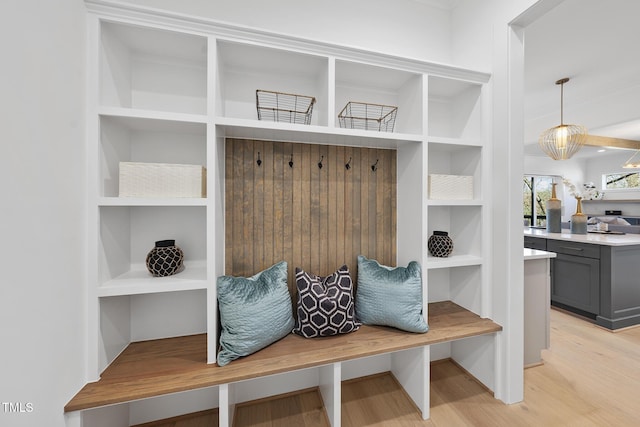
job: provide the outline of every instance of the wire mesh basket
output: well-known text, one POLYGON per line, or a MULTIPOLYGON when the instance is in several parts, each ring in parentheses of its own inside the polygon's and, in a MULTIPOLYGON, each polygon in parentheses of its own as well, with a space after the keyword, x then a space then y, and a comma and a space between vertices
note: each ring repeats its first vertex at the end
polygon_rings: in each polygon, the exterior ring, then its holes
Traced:
POLYGON ((348 102, 338 115, 340 127, 345 128, 368 130, 373 130, 387 132, 393 132, 398 107, 386 105, 355 102, 348 102))
POLYGON ((315 102, 315 97, 265 90, 256 90, 256 102, 258 119, 263 120, 279 122, 284 122, 309 125, 311 121, 313 106, 315 102))

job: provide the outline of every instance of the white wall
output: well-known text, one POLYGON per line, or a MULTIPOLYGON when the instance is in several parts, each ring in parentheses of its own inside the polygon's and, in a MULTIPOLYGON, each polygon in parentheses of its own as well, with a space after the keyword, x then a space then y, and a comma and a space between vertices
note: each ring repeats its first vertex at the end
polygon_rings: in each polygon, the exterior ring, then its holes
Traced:
MULTIPOLYGON (((585 181, 590 182, 594 182, 600 189, 602 182, 602 175, 606 174, 622 172, 638 172, 638 169, 624 169, 620 166, 625 163, 636 151, 632 151, 625 150, 623 151, 616 151, 611 154, 605 155, 600 157, 587 160, 585 166, 585 181)), ((640 190, 610 190, 605 192, 604 199, 609 200, 627 200, 631 199, 640 201, 640 190)))
POLYGON ((0 290, 0 402, 22 404, 15 413, 8 405, 0 404, 0 426, 65 426, 63 407, 83 383, 84 379, 84 257, 85 226, 84 187, 83 89, 84 71, 84 6, 80 0, 36 1, 7 0, 3 2, 2 24, 0 28, 0 51, 2 55, 2 78, 0 82, 0 139, 2 146, 0 173, 2 204, 0 227, 3 260, 0 290))
MULTIPOLYGON (((0 41, 3 53, 2 106, 3 123, 0 130, 4 150, 1 169, 4 201, 0 233, 5 243, 5 264, 0 301, 1 342, 0 365, 4 372, 0 386, 0 401, 32 404, 33 412, 5 414, 0 406, 0 425, 23 426, 75 426, 76 418, 65 421, 61 408, 83 384, 85 356, 84 315, 86 300, 84 293, 85 196, 84 181, 84 7, 81 0, 31 1, 10 0, 2 4, 5 11, 0 41)), ((494 190, 497 196, 495 222, 515 220, 507 214, 515 206, 511 196, 513 180, 520 182, 523 167, 512 162, 522 160, 521 150, 510 148, 513 141, 505 119, 509 116, 508 49, 508 22, 535 0, 494 0, 482 2, 463 0, 453 19, 447 11, 409 0, 393 2, 374 0, 308 2, 281 0, 276 3, 253 0, 229 2, 205 0, 176 1, 166 0, 127 0, 131 3, 168 9, 333 43, 345 44, 395 55, 465 66, 493 72, 494 138, 494 190)), ((497 233, 494 244, 508 252, 516 237, 506 233, 497 233)), ((495 274, 501 290, 510 282, 510 267, 495 274)), ((518 300, 517 281, 516 291, 507 293, 507 298, 518 300)), ((500 313, 505 319, 512 314, 500 313)))
MULTIPOLYGON (((575 158, 559 161, 554 160, 548 157, 536 156, 524 156, 524 170, 523 174, 532 175, 560 176, 569 180, 577 186, 581 186, 583 183, 591 180, 584 175, 587 167, 587 161, 575 158)), ((562 201, 562 221, 570 221, 570 217, 576 210, 576 201, 562 183, 557 188, 558 196, 562 201)))
POLYGON ((429 6, 414 0, 334 0, 312 1, 288 0, 267 1, 261 0, 236 0, 232 1, 212 0, 124 0, 128 3, 171 11, 250 27, 335 44, 360 48, 403 57, 446 63, 451 63, 451 36, 450 13, 440 8, 429 6))
POLYGON ((522 206, 523 147, 524 131, 523 118, 524 56, 524 27, 542 13, 543 8, 554 6, 558 0, 519 0, 515 1, 491 0, 480 2, 473 0, 463 0, 453 14, 452 25, 454 37, 452 41, 454 62, 458 65, 479 69, 486 69, 492 73, 492 117, 490 117, 492 133, 487 136, 494 143, 491 158, 492 226, 492 268, 493 292, 491 299, 493 318, 505 328, 500 336, 497 354, 498 377, 495 395, 509 404, 523 399, 522 357, 523 337, 523 311, 522 206), (508 26, 525 12, 530 16, 526 19, 519 19, 515 27, 508 26))
MULTIPOLYGON (((586 182, 592 182, 601 189, 602 174, 620 172, 625 170, 620 166, 634 153, 627 150, 590 158, 574 158, 562 161, 556 161, 548 157, 534 156, 524 156, 524 174, 560 176, 568 179, 574 184, 579 186, 586 182)), ((604 192, 604 200, 640 200, 640 190, 611 190, 604 192)), ((575 201, 565 188, 561 185, 559 195, 563 201, 563 221, 569 221, 571 216, 575 211, 576 205, 575 201)), ((620 208, 620 206, 607 205, 607 209, 620 208)), ((629 210, 630 205, 625 205, 625 210, 629 210)))

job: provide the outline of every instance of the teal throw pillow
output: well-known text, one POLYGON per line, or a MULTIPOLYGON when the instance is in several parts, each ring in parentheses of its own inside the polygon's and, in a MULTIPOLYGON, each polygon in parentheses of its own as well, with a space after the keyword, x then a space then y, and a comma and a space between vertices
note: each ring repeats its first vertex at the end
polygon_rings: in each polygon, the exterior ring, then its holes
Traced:
POLYGON ((294 327, 294 321, 290 294, 287 285, 287 263, 283 261, 249 278, 226 276, 222 276, 217 279, 217 294, 221 326, 220 345, 217 360, 218 366, 223 366, 236 359, 253 353, 288 335, 294 327))
POLYGON ((386 267, 361 255, 358 258, 358 275, 355 302, 356 315, 359 321, 364 324, 389 326, 410 332, 423 333, 428 331, 428 326, 423 316, 422 303, 422 280, 420 264, 414 261, 410 262, 407 267, 386 267))

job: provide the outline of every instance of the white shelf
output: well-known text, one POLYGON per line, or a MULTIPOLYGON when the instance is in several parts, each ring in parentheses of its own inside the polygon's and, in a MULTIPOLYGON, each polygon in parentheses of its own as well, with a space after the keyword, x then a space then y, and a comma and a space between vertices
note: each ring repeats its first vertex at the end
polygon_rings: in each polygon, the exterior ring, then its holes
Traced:
POLYGON ((437 76, 429 76, 428 81, 429 104, 428 113, 428 134, 434 136, 463 139, 476 139, 482 137, 482 105, 481 100, 482 84, 437 76))
POLYGON ((169 112, 135 108, 102 106, 98 108, 98 115, 112 117, 119 120, 119 122, 131 129, 142 130, 164 131, 206 134, 206 126, 202 126, 208 122, 208 116, 200 114, 196 114, 169 112))
POLYGON ((426 202, 428 206, 444 206, 442 207, 451 206, 483 206, 483 201, 475 199, 467 200, 434 200, 430 199, 426 202))
POLYGON ((396 117, 394 130, 399 132, 419 135, 423 135, 423 74, 343 60, 336 60, 335 69, 335 108, 332 112, 335 119, 348 102, 390 105, 398 108, 396 117))
MULTIPOLYGON (((398 266, 418 258, 425 270, 423 295, 426 299, 454 300, 475 313, 489 315, 491 287, 487 251, 491 225, 487 213, 490 204, 482 190, 487 174, 487 145, 487 97, 483 97, 489 74, 325 44, 182 17, 135 10, 115 3, 107 15, 97 6, 90 15, 88 40, 94 48, 89 69, 90 103, 87 116, 89 171, 88 195, 93 207, 88 214, 89 339, 88 352, 89 376, 96 377, 132 341, 207 332, 207 362, 215 362, 219 324, 214 278, 225 273, 225 138, 231 138, 388 149, 397 150, 396 217, 398 266), (207 168, 208 198, 119 198, 119 162, 197 164, 207 168), (258 89, 316 97, 310 126, 257 120, 256 93, 258 89), (338 113, 348 101, 398 106, 394 133, 339 128, 338 113), (185 254, 185 271, 173 276, 154 278, 143 264, 155 241, 173 238, 185 254), (428 200, 428 174, 473 175, 473 200, 428 200), (449 258, 429 257, 425 240, 436 230, 448 231, 455 245, 449 258)), ((429 375, 416 376, 410 366, 425 366, 430 356, 429 346, 393 355, 392 368, 425 417, 429 415, 429 375)), ((485 379, 498 365, 487 356, 477 364, 477 353, 485 348, 497 348, 491 337, 482 337, 483 342, 451 343, 449 355, 470 372, 485 379)), ((222 412, 229 411, 231 388, 220 389, 222 412)), ((370 361, 361 363, 365 374, 377 370, 370 361)), ((340 368, 330 375, 339 379, 340 368)))
POLYGON ((177 207, 192 206, 207 206, 207 198, 138 198, 116 197, 100 197, 98 200, 98 206, 118 206, 122 207, 137 206, 173 206, 177 207))
POLYGON ((428 205, 428 233, 426 238, 432 235, 433 231, 444 231, 448 232, 454 244, 453 255, 465 255, 478 257, 482 254, 483 224, 483 206, 479 205, 428 205))
POLYGON ((429 256, 427 260, 426 266, 427 270, 434 269, 448 268, 457 267, 480 265, 484 262, 484 258, 480 256, 465 254, 461 255, 454 255, 444 258, 429 256))
POLYGON ((162 111, 205 114, 207 110, 207 38, 189 34, 139 26, 105 21, 100 26, 99 63, 100 76, 99 87, 99 104, 106 106, 139 108, 162 111))
POLYGON ((429 135, 427 138, 428 142, 436 144, 440 144, 446 146, 460 146, 481 147, 484 145, 484 141, 480 138, 468 138, 464 139, 460 138, 445 137, 439 136, 433 136, 429 135))
MULTIPOLYGON (((454 145, 450 140, 443 142, 429 142, 428 147, 428 174, 439 174, 450 175, 471 176, 473 180, 473 201, 482 200, 482 186, 484 170, 483 169, 483 147, 456 143, 454 145)), ((433 205, 432 201, 428 202, 433 205)))
POLYGON ((133 266, 131 270, 103 284, 97 288, 97 295, 100 297, 147 294, 157 293, 206 289, 210 284, 206 279, 207 276, 205 263, 196 261, 193 262, 185 261, 185 269, 176 275, 164 277, 154 277, 149 273, 144 265, 139 265, 133 266))
POLYGON ((170 113, 117 107, 118 108, 100 108, 99 123, 100 130, 99 159, 99 175, 100 195, 112 198, 119 194, 119 162, 140 162, 189 164, 206 166, 207 117, 199 115, 170 113))
MULTIPOLYGON (((137 278, 144 278, 144 275, 135 274, 136 271, 146 271, 138 266, 144 266, 146 256, 157 240, 173 239, 184 252, 185 264, 206 259, 207 248, 206 206, 177 205, 175 199, 170 199, 170 206, 164 206, 143 204, 137 205, 126 204, 104 205, 99 207, 98 264, 98 274, 96 286, 100 287, 106 284, 125 279, 133 281, 137 278)), ((124 203, 125 199, 105 198, 102 200, 112 200, 124 203)), ((190 272, 183 277, 191 278, 190 272)), ((200 279, 204 280, 207 276, 201 275, 200 279)), ((156 203, 159 201, 151 199, 150 202, 156 203)))
MULTIPOLYGON (((429 303, 450 300, 472 312, 482 317, 487 317, 483 312, 483 301, 479 296, 483 291, 483 260, 472 257, 450 257, 450 264, 444 261, 432 268, 427 268, 427 278, 429 293, 429 303)), ((472 364, 477 361, 471 360, 472 364)), ((455 347, 455 343, 450 344, 455 347)))
POLYGON ((398 148, 401 144, 412 143, 420 143, 424 140, 418 135, 389 132, 381 132, 336 128, 330 128, 322 126, 293 124, 221 117, 216 117, 216 126, 227 137, 243 139, 255 139, 312 143, 349 146, 380 148, 398 148))
POLYGON ((257 119, 256 90, 266 90, 315 97, 316 101, 311 119, 311 124, 327 126, 328 121, 327 116, 329 95, 328 76, 328 57, 258 45, 250 43, 244 43, 219 39, 217 45, 217 90, 216 108, 217 114, 228 118, 249 119, 257 119))

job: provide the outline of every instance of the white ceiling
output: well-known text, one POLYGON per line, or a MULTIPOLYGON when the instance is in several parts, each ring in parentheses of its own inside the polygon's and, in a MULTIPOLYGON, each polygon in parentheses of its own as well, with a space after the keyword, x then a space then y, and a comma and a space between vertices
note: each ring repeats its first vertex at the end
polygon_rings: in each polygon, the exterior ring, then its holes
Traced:
POLYGON ((462 0, 412 0, 421 3, 422 3, 427 5, 442 8, 440 9, 450 10, 454 9, 460 2, 462 0))
MULTIPOLYGON (((546 156, 538 147, 537 138, 543 130, 560 124, 560 87, 554 82, 567 76, 571 80, 564 86, 564 122, 584 125, 590 134, 636 140, 640 140, 640 0, 564 0, 560 4, 528 26, 525 31, 525 153, 529 155, 546 156)), ((462 0, 413 0, 426 4, 450 10, 455 8, 462 0)), ((584 146, 574 158, 593 157, 600 148, 584 146)))
MULTIPOLYGON (((640 140, 640 0, 566 0, 525 29, 525 154, 543 155, 537 145, 538 135, 545 129, 560 124, 560 86, 555 85, 555 81, 566 76, 571 79, 564 87, 564 122, 585 125, 590 134, 640 140)), ((585 147, 582 151, 581 157, 594 152, 593 148, 585 147)))

